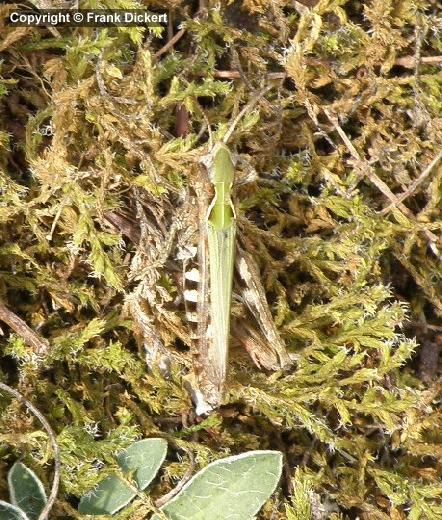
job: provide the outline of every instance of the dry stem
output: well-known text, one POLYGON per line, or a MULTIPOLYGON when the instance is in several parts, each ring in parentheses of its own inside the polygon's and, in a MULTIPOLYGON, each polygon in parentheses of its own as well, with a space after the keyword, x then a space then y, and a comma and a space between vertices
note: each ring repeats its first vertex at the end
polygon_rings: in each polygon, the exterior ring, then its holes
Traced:
POLYGON ((0 382, 0 389, 8 393, 16 398, 21 402, 39 419, 47 433, 51 443, 53 451, 54 463, 54 473, 51 491, 46 504, 44 508, 41 512, 37 520, 46 520, 51 509, 56 499, 58 492, 60 477, 61 462, 60 461, 60 451, 57 443, 55 434, 47 420, 39 410, 28 400, 16 390, 3 383, 0 382))
POLYGON ((37 355, 46 356, 49 350, 49 344, 46 339, 42 338, 29 327, 23 320, 10 310, 0 301, 0 320, 4 322, 20 336, 24 339, 25 343, 30 346, 37 355))

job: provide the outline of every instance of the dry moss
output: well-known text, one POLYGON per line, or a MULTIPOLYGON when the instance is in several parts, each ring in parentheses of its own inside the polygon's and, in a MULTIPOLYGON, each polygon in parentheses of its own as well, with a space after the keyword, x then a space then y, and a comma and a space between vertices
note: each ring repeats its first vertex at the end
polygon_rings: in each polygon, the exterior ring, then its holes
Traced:
MULTIPOLYGON (((191 449, 199 466, 218 456, 258 448, 282 449, 286 457, 286 475, 279 495, 264 510, 261 518, 437 519, 442 517, 440 384, 437 369, 442 313, 440 261, 442 106, 442 11, 436 1, 254 1, 215 3, 182 1, 154 2, 83 0, 80 6, 168 8, 175 28, 182 23, 183 36, 166 50, 167 30, 62 28, 56 30, 12 28, 4 24, 9 6, 2 6, 1 120, 0 295, 2 302, 50 344, 50 354, 39 356, 20 334, 6 326, 2 340, 2 378, 30 398, 54 426, 62 452, 62 487, 52 517, 76 519, 75 500, 101 478, 100 466, 113 469, 113 453, 142 435, 163 435, 172 443, 164 478, 152 491, 154 497, 171 489, 190 464, 176 458, 191 449), (179 302, 181 262, 176 259, 197 227, 188 193, 208 145, 207 120, 215 136, 222 134, 239 111, 265 85, 274 86, 234 132, 230 145, 239 155, 238 184, 235 194, 242 243, 256 260, 274 321, 296 363, 286 372, 267 373, 257 368, 234 337, 230 365, 228 404, 204 422, 195 416, 182 377, 192 366, 189 328, 179 302), (146 364, 144 347, 170 358, 169 378, 146 364)), ((20 455, 47 483, 50 478, 46 438, 21 407, 3 397, 1 418, 2 472, 20 455)), ((259 326, 238 299, 234 307, 234 322, 259 335, 259 326)), ((135 518, 147 509, 136 503, 117 518, 135 518)))

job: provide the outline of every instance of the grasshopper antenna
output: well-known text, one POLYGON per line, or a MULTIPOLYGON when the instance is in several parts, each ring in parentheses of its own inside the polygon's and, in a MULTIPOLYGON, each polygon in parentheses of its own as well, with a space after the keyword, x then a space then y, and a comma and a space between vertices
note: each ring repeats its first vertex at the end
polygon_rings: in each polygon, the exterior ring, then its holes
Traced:
POLYGON ((273 88, 273 85, 269 85, 257 93, 243 108, 234 119, 226 133, 222 141, 226 145, 234 131, 237 125, 247 112, 251 110, 258 102, 269 90, 273 88))
POLYGON ((205 127, 206 125, 209 136, 209 149, 212 149, 213 145, 213 136, 209 120, 205 111, 202 107, 199 107, 201 111, 201 113, 205 122, 205 127))

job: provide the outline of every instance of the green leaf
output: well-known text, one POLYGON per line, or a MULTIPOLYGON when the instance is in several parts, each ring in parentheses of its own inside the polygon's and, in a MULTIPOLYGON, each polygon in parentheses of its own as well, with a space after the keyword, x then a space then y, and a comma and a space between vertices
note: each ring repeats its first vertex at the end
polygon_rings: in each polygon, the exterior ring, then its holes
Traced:
MULTIPOLYGON (((213 462, 194 476, 175 497, 160 509, 171 520, 224 520, 228 518, 237 518, 243 520, 252 520, 266 501, 274 491, 281 475, 282 469, 282 454, 277 451, 253 451, 230 457, 213 462)), ((160 520, 160 515, 155 515, 151 520, 160 520)))
POLYGON ((117 456, 118 463, 124 472, 132 472, 134 480, 140 490, 144 490, 155 477, 165 458, 167 450, 167 442, 159 438, 153 438, 151 439, 146 439, 135 442, 117 456))
POLYGON ((136 490, 123 481, 117 475, 110 475, 101 481, 97 486, 82 497, 78 507, 78 511, 83 514, 93 515, 114 514, 128 504, 137 494, 136 490))
POLYGON ((9 471, 8 476, 8 480, 11 503, 21 509, 27 516, 31 520, 37 519, 44 507, 47 500, 44 488, 41 482, 33 471, 20 462, 16 462, 9 471))
POLYGON ((17 507, 3 501, 0 501, 0 519, 3 520, 30 520, 23 511, 17 507))

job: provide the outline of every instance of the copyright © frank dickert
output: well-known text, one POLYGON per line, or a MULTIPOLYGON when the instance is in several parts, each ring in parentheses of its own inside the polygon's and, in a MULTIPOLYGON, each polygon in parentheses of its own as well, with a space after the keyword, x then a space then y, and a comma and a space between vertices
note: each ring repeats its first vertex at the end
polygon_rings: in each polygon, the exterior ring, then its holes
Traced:
POLYGON ((14 10, 9 13, 8 22, 10 26, 33 27, 43 26, 86 27, 134 27, 138 26, 159 27, 166 25, 168 20, 167 13, 155 13, 141 9, 124 10, 120 9, 116 10, 106 10, 102 9, 90 10, 49 9, 47 10, 14 10))

